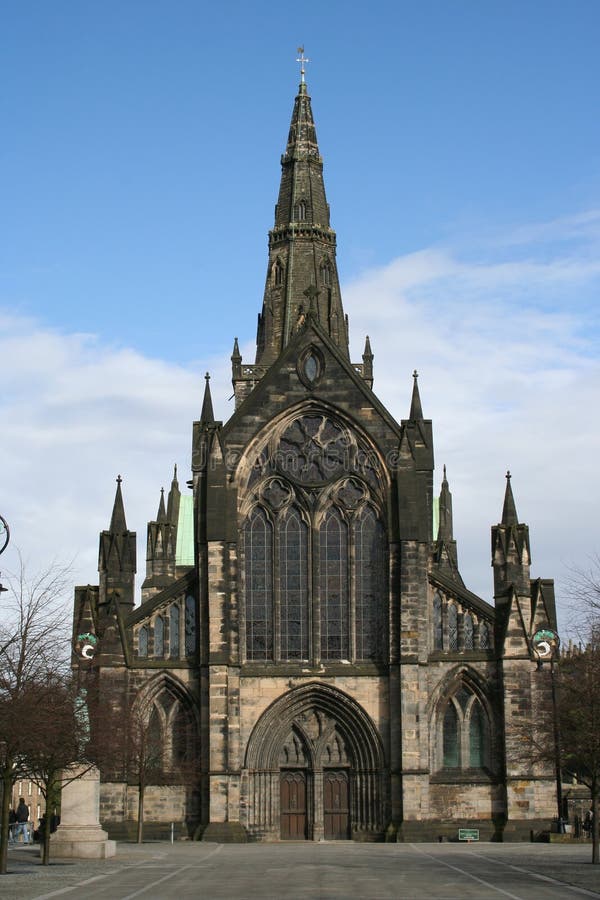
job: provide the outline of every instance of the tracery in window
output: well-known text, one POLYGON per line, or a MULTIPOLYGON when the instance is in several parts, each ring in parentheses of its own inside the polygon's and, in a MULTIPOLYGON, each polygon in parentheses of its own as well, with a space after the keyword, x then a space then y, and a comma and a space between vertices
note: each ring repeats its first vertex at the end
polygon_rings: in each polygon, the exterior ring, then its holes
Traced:
POLYGON ((488 718, 481 701, 471 688, 462 683, 454 695, 445 701, 440 712, 441 742, 441 757, 438 763, 445 769, 481 769, 489 766, 489 727, 488 718))
POLYGON ((458 621, 457 608, 453 603, 448 606, 448 644, 450 652, 458 650, 458 621))
POLYGON ((170 656, 173 658, 178 658, 180 651, 180 639, 179 635, 180 629, 180 611, 178 603, 175 603, 171 605, 169 613, 169 646, 170 656))
POLYGON ((375 659, 381 656, 379 645, 382 632, 382 610, 384 597, 385 569, 384 535, 382 526, 371 508, 365 506, 353 523, 353 534, 355 569, 356 659, 375 659))
POLYGON ((278 533, 280 612, 280 654, 282 659, 308 659, 309 653, 308 610, 308 553, 307 526, 296 509, 292 508, 279 518, 277 528, 278 533))
POLYGON ((463 619, 463 644, 465 650, 474 650, 474 630, 473 619, 470 613, 465 613, 463 619))
MULTIPOLYGON (((246 661, 287 660, 371 660, 384 658, 387 599, 387 544, 384 520, 378 508, 384 493, 378 458, 348 426, 328 415, 313 409, 284 424, 259 447, 241 501, 247 511, 239 529, 244 603, 245 655, 246 661), (313 634, 318 634, 317 645, 313 645, 313 634)), ((321 377, 323 366, 318 350, 309 346, 297 362, 298 375, 307 385, 314 372, 310 367, 313 354, 321 377)))
POLYGON ((350 658, 349 645, 349 603, 348 580, 348 548, 347 527, 337 510, 330 510, 326 515, 321 525, 319 539, 321 635, 321 657, 326 660, 350 658))
POLYGON ((164 657, 164 619, 159 614, 154 621, 154 657, 164 657))
POLYGON ((196 607, 194 597, 188 595, 185 600, 185 652, 187 656, 192 655, 196 652, 196 607))
POLYGON ((264 660, 271 659, 273 655, 273 585, 272 576, 273 542, 272 528, 263 509, 257 507, 246 522, 244 528, 245 587, 246 607, 246 655, 249 660, 264 660))
POLYGON ((299 200, 296 206, 296 217, 297 221, 302 221, 306 220, 306 202, 303 200, 299 200))
POLYGON ((436 593, 433 600, 433 645, 435 650, 439 650, 443 649, 443 634, 442 611, 442 599, 440 594, 436 593))

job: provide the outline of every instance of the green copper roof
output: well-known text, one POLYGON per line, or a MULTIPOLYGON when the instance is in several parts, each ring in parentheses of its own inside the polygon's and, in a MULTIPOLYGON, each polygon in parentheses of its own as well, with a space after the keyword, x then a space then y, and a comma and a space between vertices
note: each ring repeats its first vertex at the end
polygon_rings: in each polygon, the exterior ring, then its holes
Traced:
POLYGON ((176 566, 194 566, 194 541, 193 514, 194 508, 192 495, 181 495, 180 500, 178 520, 176 554, 176 566))
POLYGON ((433 532, 432 536, 433 540, 437 539, 439 527, 439 498, 434 496, 433 501, 433 532))

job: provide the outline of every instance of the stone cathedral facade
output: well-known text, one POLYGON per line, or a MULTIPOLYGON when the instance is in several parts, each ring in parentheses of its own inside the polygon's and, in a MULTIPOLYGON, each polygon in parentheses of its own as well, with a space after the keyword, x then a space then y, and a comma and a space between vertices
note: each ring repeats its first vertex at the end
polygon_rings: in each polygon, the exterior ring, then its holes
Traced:
MULTIPOLYGON (((529 644, 536 629, 556 626, 553 582, 530 577, 529 527, 519 521, 508 476, 500 523, 492 527, 493 604, 469 591, 461 578, 452 526, 452 501, 445 470, 435 497, 432 423, 424 416, 416 374, 406 397, 406 417, 398 421, 373 392, 373 354, 367 337, 361 362, 352 362, 336 262, 336 234, 332 231, 310 98, 302 76, 285 149, 274 226, 269 234, 267 274, 254 363, 242 360, 236 339, 231 359, 236 411, 225 424, 214 419, 208 376, 199 420, 193 424, 191 478, 182 492, 176 470, 166 500, 162 492, 156 519, 148 524, 146 572, 139 605, 134 597, 135 534, 127 529, 120 478, 109 528, 100 535, 99 584, 75 589, 74 635, 93 634, 98 642, 95 658, 77 662, 93 689, 141 717, 158 752, 145 798, 145 820, 157 833, 174 820, 180 833, 220 841, 305 839, 416 840, 456 833, 457 826, 480 827, 481 838, 527 837, 556 815, 554 771, 519 752, 523 729, 536 732, 550 691, 548 673, 536 669, 529 644)), ((137 799, 135 778, 102 772, 101 818, 112 835, 123 834, 135 820, 137 799)))

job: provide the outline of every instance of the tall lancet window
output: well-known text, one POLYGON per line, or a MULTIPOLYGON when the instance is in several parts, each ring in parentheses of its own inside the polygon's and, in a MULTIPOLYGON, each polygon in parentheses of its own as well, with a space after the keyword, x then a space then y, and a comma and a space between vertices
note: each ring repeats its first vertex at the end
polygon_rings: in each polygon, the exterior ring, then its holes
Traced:
POLYGON ((474 650, 474 625, 472 616, 468 613, 465 613, 463 620, 463 634, 464 650, 474 650))
POLYGON ((450 651, 454 651, 458 650, 458 619, 457 608, 453 603, 448 606, 448 646, 450 651))
POLYGON ((350 615, 348 581, 348 548, 347 527, 337 510, 330 510, 321 525, 319 554, 320 570, 321 650, 322 659, 349 659, 349 621, 350 615))
POLYGON ((163 657, 164 653, 164 619, 159 614, 154 621, 154 657, 163 657))
POLYGON ((196 610, 195 599, 191 596, 187 596, 185 602, 185 651, 186 655, 193 655, 196 650, 196 610))
POLYGON ((278 521, 280 616, 280 658, 289 660, 296 659, 307 660, 309 655, 308 594, 308 529, 297 510, 291 507, 278 521))
POLYGON ((443 649, 443 632, 442 609, 442 599, 440 594, 436 593, 433 600, 433 640, 434 650, 439 650, 443 649))
POLYGON ((273 658, 273 580, 272 571, 273 541, 272 528, 263 509, 256 508, 244 525, 245 588, 246 606, 246 654, 248 660, 264 660, 273 658))
POLYGON ((374 659, 382 656, 381 636, 385 630, 382 613, 384 604, 385 568, 384 537, 383 527, 370 507, 365 507, 354 521, 353 532, 355 569, 356 659, 374 659))
POLYGON ((170 608, 169 619, 169 644, 170 656, 173 658, 178 658, 180 651, 180 640, 179 636, 180 622, 180 609, 178 603, 173 603, 170 608))

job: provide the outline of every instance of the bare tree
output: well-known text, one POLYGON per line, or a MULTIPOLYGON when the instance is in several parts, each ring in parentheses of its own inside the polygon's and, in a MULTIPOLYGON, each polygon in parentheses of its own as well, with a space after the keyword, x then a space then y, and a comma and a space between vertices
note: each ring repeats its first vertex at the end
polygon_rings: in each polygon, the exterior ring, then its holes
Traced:
POLYGON ((88 755, 99 767, 104 779, 121 780, 137 788, 137 843, 143 842, 146 791, 149 786, 177 783, 197 790, 198 774, 195 753, 195 729, 190 717, 183 712, 175 717, 172 727, 166 732, 153 704, 146 704, 140 696, 125 694, 116 685, 112 688, 103 683, 101 691, 92 692, 94 697, 90 704, 91 736, 88 755))
POLYGON ((0 607, 0 780, 2 784, 2 804, 0 820, 0 875, 7 872, 8 823, 12 783, 25 769, 25 760, 28 748, 28 724, 36 713, 29 687, 45 683, 49 675, 66 672, 68 663, 69 637, 68 616, 65 599, 71 591, 69 566, 52 565, 30 577, 20 556, 17 574, 4 573, 9 588, 0 607))
POLYGON ((123 697, 117 690, 110 692, 103 686, 101 697, 97 697, 91 708, 92 732, 89 754, 98 765, 105 776, 122 779, 138 788, 137 828, 137 842, 142 843, 143 839, 145 791, 148 785, 160 782, 163 749, 160 732, 146 709, 129 696, 123 697))
POLYGON ((561 764, 563 769, 589 788, 592 808, 591 826, 592 842, 592 863, 600 864, 598 815, 600 804, 600 625, 591 630, 585 649, 572 651, 565 655, 560 662, 558 681, 558 711, 561 741, 561 764))
POLYGON ((27 744, 23 764, 27 777, 37 784, 45 800, 45 815, 42 839, 42 864, 49 865, 50 853, 50 835, 53 812, 62 787, 81 776, 82 770, 79 764, 84 761, 87 739, 78 711, 78 696, 76 687, 70 679, 50 674, 42 684, 29 685, 26 691, 29 718, 25 726, 27 744))

